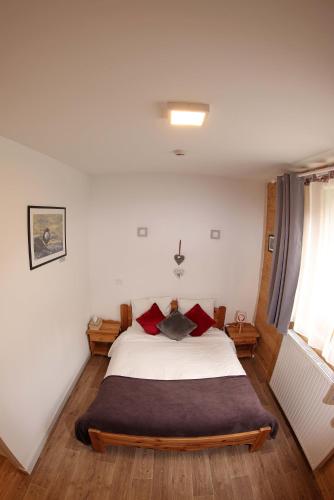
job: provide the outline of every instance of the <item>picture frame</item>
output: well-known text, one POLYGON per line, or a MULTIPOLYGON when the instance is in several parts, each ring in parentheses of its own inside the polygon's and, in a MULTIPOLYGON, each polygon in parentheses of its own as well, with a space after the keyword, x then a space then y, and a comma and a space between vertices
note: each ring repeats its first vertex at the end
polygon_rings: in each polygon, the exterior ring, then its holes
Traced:
POLYGON ((51 262, 62 258, 67 255, 66 235, 66 207, 43 206, 29 205, 27 208, 29 264, 31 270, 35 269, 51 262))
POLYGON ((244 311, 237 310, 235 316, 235 322, 238 323, 244 323, 246 321, 247 317, 247 313, 244 311))
POLYGON ((271 234, 268 237, 268 251, 272 253, 274 251, 275 243, 275 235, 271 234))

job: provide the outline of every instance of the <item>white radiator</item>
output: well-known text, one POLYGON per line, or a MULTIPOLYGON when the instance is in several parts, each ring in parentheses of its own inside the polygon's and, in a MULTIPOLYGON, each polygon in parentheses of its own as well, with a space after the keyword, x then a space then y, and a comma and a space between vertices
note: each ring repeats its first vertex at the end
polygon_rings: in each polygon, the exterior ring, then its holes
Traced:
POLYGON ((299 442, 303 449, 312 469, 316 468, 331 452, 334 448, 334 372, 329 367, 296 333, 291 331, 284 336, 276 364, 270 381, 270 385, 299 442))

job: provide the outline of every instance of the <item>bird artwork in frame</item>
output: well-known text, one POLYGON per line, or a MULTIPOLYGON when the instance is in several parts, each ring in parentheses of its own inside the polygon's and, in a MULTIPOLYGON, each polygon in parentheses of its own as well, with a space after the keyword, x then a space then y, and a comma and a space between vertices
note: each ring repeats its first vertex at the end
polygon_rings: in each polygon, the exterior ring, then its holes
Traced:
POLYGON ((67 253, 66 242, 66 207, 36 206, 31 206, 28 206, 28 234, 29 256, 30 270, 34 269, 53 261, 65 257, 67 253))

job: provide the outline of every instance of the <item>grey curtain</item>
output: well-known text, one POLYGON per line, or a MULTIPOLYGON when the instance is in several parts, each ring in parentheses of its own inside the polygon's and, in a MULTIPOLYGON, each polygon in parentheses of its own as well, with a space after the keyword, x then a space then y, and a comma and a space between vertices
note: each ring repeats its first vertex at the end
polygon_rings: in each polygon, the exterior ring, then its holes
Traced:
POLYGON ((300 268, 304 217, 304 183, 302 178, 298 178, 296 174, 290 173, 277 178, 275 233, 275 246, 273 255, 269 293, 268 316, 268 322, 276 326, 279 331, 284 334, 287 332, 288 327, 291 317, 298 280, 300 268))

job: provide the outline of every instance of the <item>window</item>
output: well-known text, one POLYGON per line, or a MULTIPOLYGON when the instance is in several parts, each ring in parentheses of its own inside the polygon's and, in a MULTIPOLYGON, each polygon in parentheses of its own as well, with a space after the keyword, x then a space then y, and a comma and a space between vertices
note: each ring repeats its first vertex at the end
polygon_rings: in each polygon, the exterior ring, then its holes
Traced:
POLYGON ((304 228, 302 256, 301 267, 293 314, 294 326, 295 331, 306 337, 309 345, 321 351, 324 359, 334 366, 334 180, 332 179, 327 182, 311 182, 305 189, 305 205, 304 228))

